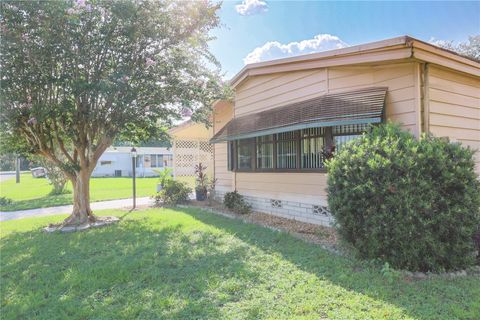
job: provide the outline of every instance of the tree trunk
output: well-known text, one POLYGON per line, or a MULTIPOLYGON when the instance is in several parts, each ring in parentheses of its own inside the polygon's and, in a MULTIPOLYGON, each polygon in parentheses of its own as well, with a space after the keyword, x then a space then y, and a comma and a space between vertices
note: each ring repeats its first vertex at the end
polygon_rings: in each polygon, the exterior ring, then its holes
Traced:
POLYGON ((89 187, 90 179, 90 170, 82 168, 76 175, 75 179, 72 179, 73 191, 73 211, 71 215, 64 220, 64 225, 79 225, 95 221, 95 216, 94 216, 90 207, 90 191, 89 187))

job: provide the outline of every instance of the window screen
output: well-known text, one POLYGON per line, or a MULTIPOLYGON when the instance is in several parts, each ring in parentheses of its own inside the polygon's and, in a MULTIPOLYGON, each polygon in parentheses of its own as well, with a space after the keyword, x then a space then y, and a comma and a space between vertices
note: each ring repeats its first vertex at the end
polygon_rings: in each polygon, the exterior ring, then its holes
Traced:
POLYGON ((301 168, 306 169, 315 169, 324 167, 324 161, 322 152, 324 148, 325 144, 325 128, 310 128, 308 129, 301 130, 301 168))
POLYGON ((336 147, 336 152, 339 152, 346 143, 359 137, 368 130, 370 124, 355 124, 353 125, 336 126, 332 128, 333 140, 336 147))
POLYGON ((288 132, 282 133, 277 134, 276 152, 277 162, 276 164, 278 169, 295 169, 297 166, 297 148, 298 144, 297 137, 297 131, 288 132))
POLYGON ((273 135, 265 135, 267 136, 256 137, 256 165, 258 169, 273 169, 273 149, 274 151, 273 142, 273 135))

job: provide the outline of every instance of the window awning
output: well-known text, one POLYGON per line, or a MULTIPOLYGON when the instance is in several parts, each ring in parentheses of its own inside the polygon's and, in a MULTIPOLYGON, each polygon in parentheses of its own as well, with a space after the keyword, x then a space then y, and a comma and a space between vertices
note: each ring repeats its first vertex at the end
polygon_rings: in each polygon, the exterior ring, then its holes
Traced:
POLYGON ((216 134, 212 138, 210 142, 215 143, 248 138, 315 127, 321 127, 367 123, 378 123, 382 121, 387 87, 372 87, 346 92, 325 95, 305 101, 298 102, 268 110, 232 119, 216 134))

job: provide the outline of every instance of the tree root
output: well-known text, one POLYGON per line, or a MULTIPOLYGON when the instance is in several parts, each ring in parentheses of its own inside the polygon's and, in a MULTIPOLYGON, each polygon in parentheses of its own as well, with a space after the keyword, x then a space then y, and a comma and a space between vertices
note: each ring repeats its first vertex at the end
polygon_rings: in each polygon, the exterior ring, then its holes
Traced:
POLYGON ((87 219, 80 220, 78 216, 73 214, 66 218, 63 222, 56 224, 50 224, 46 227, 44 229, 45 232, 57 232, 55 231, 64 232, 72 232, 86 230, 92 228, 100 227, 112 224, 121 220, 117 217, 112 216, 100 217, 94 216, 93 214, 89 214, 87 219))
POLYGON ((82 225, 88 223, 93 223, 97 221, 99 219, 91 212, 90 212, 86 215, 80 215, 73 213, 62 222, 63 226, 77 226, 82 225))

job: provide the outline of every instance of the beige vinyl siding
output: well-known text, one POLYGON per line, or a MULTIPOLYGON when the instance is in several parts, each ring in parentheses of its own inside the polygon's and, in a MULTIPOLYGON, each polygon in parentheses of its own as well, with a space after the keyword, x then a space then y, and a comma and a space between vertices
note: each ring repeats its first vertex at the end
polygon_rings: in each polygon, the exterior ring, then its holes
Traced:
MULTIPOLYGON (((388 86, 386 106, 386 116, 393 121, 402 123, 403 127, 418 134, 417 116, 416 109, 420 103, 415 88, 415 80, 417 63, 411 62, 398 64, 370 66, 333 67, 303 71, 295 71, 270 75, 265 75, 249 78, 236 88, 235 103, 235 118, 245 115, 312 98, 328 93, 333 93, 375 86, 388 86)), ((240 193, 251 196, 324 205, 326 204, 327 175, 323 173, 254 173, 236 172, 236 188, 240 193)))
MULTIPOLYGON (((443 136, 448 137, 453 141, 457 141, 476 149, 480 149, 480 78, 463 74, 449 70, 434 66, 430 66, 429 73, 429 129, 431 133, 437 136, 443 136)), ((478 151, 476 154, 476 166, 477 172, 480 172, 480 155, 478 151)))
POLYGON ((215 159, 215 177, 217 180, 216 188, 220 191, 231 191, 232 187, 232 172, 228 171, 227 162, 227 143, 218 143, 214 145, 215 159))
POLYGON ((327 193, 326 194, 327 178, 327 174, 323 173, 250 173, 238 172, 236 175, 236 187, 239 192, 244 195, 264 198, 305 203, 316 205, 326 205, 327 193))
POLYGON ((257 85, 251 86, 248 79, 240 88, 236 89, 235 104, 235 116, 237 117, 251 113, 262 111, 287 104, 291 102, 303 100, 324 94, 326 90, 326 73, 325 69, 311 71, 305 71, 286 73, 279 75, 258 76, 259 79, 253 79, 257 85))
MULTIPOLYGON (((228 170, 228 164, 227 143, 217 143, 213 145, 214 147, 214 155, 215 177, 217 179, 216 188, 218 191, 225 192, 233 191, 233 173, 228 170)), ((214 117, 213 130, 216 134, 233 116, 233 106, 229 103, 222 101, 214 105, 214 117)))
POLYGON ((329 68, 329 92, 332 93, 352 90, 375 86, 387 86, 388 90, 386 100, 386 119, 399 123, 406 129, 418 134, 416 107, 417 101, 415 86, 415 63, 404 63, 402 64, 377 66, 333 68, 329 68))
POLYGON ((414 81, 416 63, 404 63, 394 65, 343 67, 292 72, 254 77, 244 82, 236 89, 235 106, 235 113, 236 117, 285 105, 293 102, 300 101, 320 96, 329 92, 333 93, 374 86, 389 86, 386 104, 386 116, 394 122, 402 123, 404 127, 418 134, 417 117, 415 112, 416 96, 414 81))

